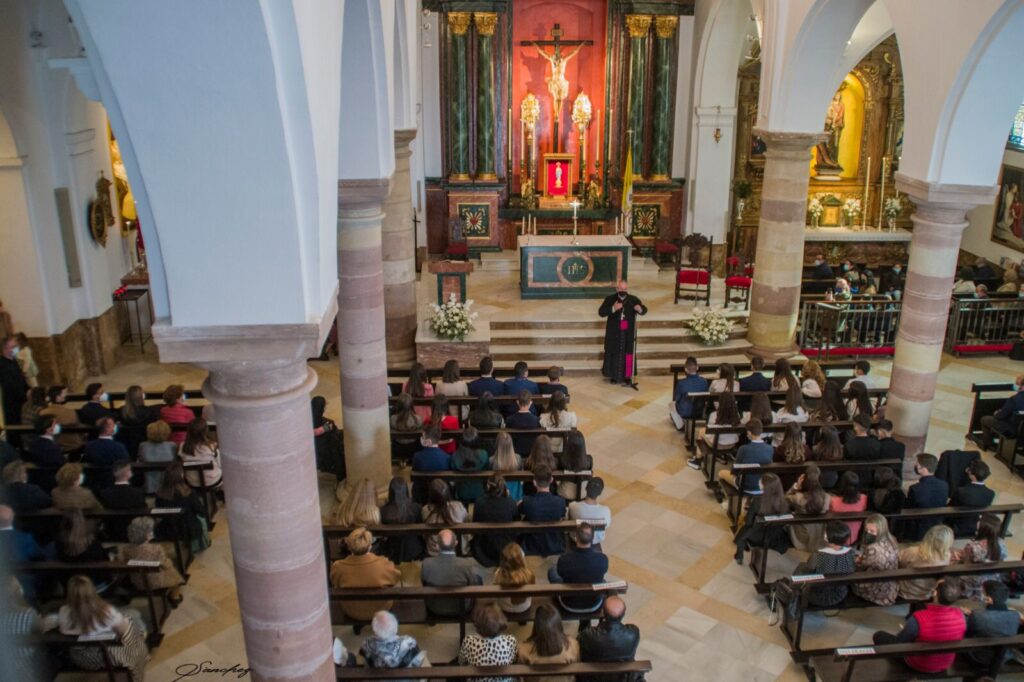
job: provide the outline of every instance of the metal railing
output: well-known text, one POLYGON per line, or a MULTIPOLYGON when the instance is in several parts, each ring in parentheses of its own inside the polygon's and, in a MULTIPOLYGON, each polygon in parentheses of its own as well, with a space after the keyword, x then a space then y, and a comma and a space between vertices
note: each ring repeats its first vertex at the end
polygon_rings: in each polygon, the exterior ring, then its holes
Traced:
POLYGON ((902 308, 902 302, 893 300, 872 300, 843 302, 805 301, 801 306, 798 337, 800 348, 816 348, 819 352, 819 358, 827 358, 831 348, 853 346, 864 348, 874 348, 894 345, 902 308))
POLYGON ((1024 299, 1014 298, 988 298, 984 299, 964 298, 955 298, 950 301, 949 316, 945 340, 945 352, 955 353, 967 346, 976 346, 1002 344, 1011 344, 1019 340, 1024 329, 1024 299))

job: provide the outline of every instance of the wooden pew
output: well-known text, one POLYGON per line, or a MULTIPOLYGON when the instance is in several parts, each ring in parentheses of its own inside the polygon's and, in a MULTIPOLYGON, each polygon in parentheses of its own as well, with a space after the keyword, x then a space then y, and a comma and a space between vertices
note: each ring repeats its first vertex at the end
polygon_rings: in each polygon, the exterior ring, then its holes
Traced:
POLYGON ((824 655, 812 657, 808 664, 811 674, 815 674, 824 682, 864 682, 912 680, 920 679, 922 674, 908 667, 903 661, 904 657, 935 653, 958 653, 954 663, 941 677, 945 679, 972 679, 985 673, 995 680, 1001 674, 1023 672, 1024 667, 1012 660, 1004 663, 1004 655, 1007 649, 1024 646, 1024 634, 1009 637, 989 638, 968 638, 954 642, 920 642, 905 644, 878 645, 870 644, 860 647, 842 647, 824 655), (993 652, 992 663, 987 669, 983 669, 961 653, 988 649, 993 652))
MULTIPOLYGON (((107 391, 108 395, 107 407, 112 410, 116 408, 115 403, 123 403, 126 399, 126 392, 120 391, 107 391)), ((81 393, 68 393, 66 396, 66 403, 85 403, 89 401, 91 397, 81 393)), ((151 391, 144 391, 145 400, 150 401, 163 401, 163 390, 151 391)), ((192 397, 189 402, 196 399, 205 401, 201 388, 185 389, 185 394, 192 397)))
POLYGON ((5 651, 10 652, 17 648, 25 647, 29 648, 38 647, 43 649, 43 656, 51 660, 56 659, 60 665, 56 669, 58 673, 97 674, 105 672, 108 682, 121 682, 129 678, 129 669, 116 663, 109 654, 109 647, 120 645, 118 637, 112 633, 106 636, 80 640, 79 636, 65 635, 55 632, 42 634, 36 633, 31 635, 7 636, 9 648, 5 651), (99 650, 101 659, 105 666, 99 671, 87 671, 76 666, 70 661, 70 652, 71 648, 95 648, 99 650), (49 655, 55 650, 62 652, 58 658, 49 655))
MULTIPOLYGON (((909 521, 925 519, 968 516, 982 514, 992 514, 1003 518, 1000 528, 1000 536, 1006 538, 1013 515, 1024 510, 1024 504, 997 504, 985 508, 969 507, 946 507, 927 509, 906 509, 898 513, 882 514, 890 521, 909 521)), ((804 514, 800 515, 790 514, 779 515, 756 522, 765 526, 813 524, 831 521, 862 521, 878 512, 871 510, 860 512, 833 512, 817 515, 804 514)), ((770 586, 766 577, 768 551, 762 548, 754 548, 748 564, 756 578, 755 588, 758 593, 765 594, 769 592, 770 586)))
POLYGON ((980 423, 982 417, 992 415, 1005 403, 1006 399, 1012 396, 1016 391, 1015 385, 1010 382, 978 382, 972 384, 970 389, 974 396, 971 415, 967 433, 971 435, 981 435, 982 431, 980 423))
MULTIPOLYGON (((150 647, 158 646, 163 638, 162 627, 171 610, 166 589, 154 589, 149 586, 148 574, 159 572, 161 566, 148 563, 142 564, 131 564, 112 561, 108 562, 95 562, 73 563, 53 561, 10 563, 8 568, 12 574, 42 576, 50 576, 59 578, 62 589, 70 577, 79 574, 110 573, 120 577, 126 577, 132 574, 142 574, 146 587, 141 593, 147 600, 152 630, 149 634, 148 641, 150 647), (159 597, 162 607, 158 616, 156 604, 159 597)), ((129 594, 135 595, 140 593, 127 581, 118 581, 117 587, 126 588, 129 594)))
POLYGON ((806 579, 795 582, 793 586, 797 603, 797 617, 795 623, 791 623, 789 617, 784 614, 780 625, 784 635, 791 646, 790 655, 795 662, 802 664, 812 657, 832 654, 834 647, 807 651, 801 647, 805 616, 808 611, 839 610, 854 608, 884 608, 858 598, 851 594, 838 606, 824 608, 809 604, 808 598, 811 587, 847 585, 876 582, 891 582, 917 578, 936 578, 998 573, 1005 573, 1024 569, 1024 560, 921 568, 909 568, 886 571, 857 572, 849 575, 806 579))
POLYGON ((490 600, 506 597, 530 597, 533 602, 529 611, 511 616, 511 620, 532 621, 538 602, 550 603, 558 609, 564 620, 586 620, 599 617, 599 609, 594 612, 582 614, 561 609, 557 597, 601 594, 605 596, 625 593, 629 587, 625 581, 610 582, 591 584, 556 583, 527 585, 515 588, 505 588, 495 585, 481 585, 454 587, 408 586, 377 588, 331 588, 329 593, 332 625, 365 625, 365 622, 354 621, 346 617, 339 606, 346 601, 396 601, 392 611, 401 624, 415 624, 459 623, 460 641, 465 637, 466 624, 472 617, 471 609, 465 609, 457 616, 436 615, 428 611, 424 600, 434 598, 490 600))
MULTIPOLYGON (((756 474, 773 473, 777 475, 783 474, 803 473, 811 465, 817 466, 822 472, 833 471, 840 475, 845 471, 872 471, 879 467, 890 467, 902 478, 902 469, 903 461, 899 459, 885 459, 869 461, 854 461, 842 460, 836 461, 806 462, 799 464, 777 463, 765 465, 750 464, 732 465, 730 470, 739 485, 724 492, 729 499, 729 506, 727 511, 734 531, 744 500, 748 496, 742 485, 742 475, 752 473, 756 474)), ((714 480, 705 483, 710 487, 714 485, 714 480)))
POLYGON ((638 675, 650 672, 652 668, 651 661, 631 661, 629 662, 598 663, 548 664, 528 665, 520 664, 504 666, 455 666, 448 664, 419 668, 374 669, 363 667, 336 667, 336 680, 450 679, 512 679, 554 676, 603 675, 616 679, 623 675, 638 675))
MULTIPOLYGON (((555 531, 572 532, 581 522, 572 520, 555 521, 534 523, 523 521, 500 523, 467 522, 459 524, 428 524, 424 523, 404 524, 392 524, 367 527, 375 537, 418 536, 427 537, 446 529, 452 530, 460 541, 456 543, 456 553, 461 552, 463 535, 505 534, 514 535, 531 534, 555 531)), ((324 553, 329 574, 332 560, 340 557, 333 547, 340 547, 343 540, 354 528, 340 525, 323 525, 322 532, 324 547, 324 553)), ((600 530, 604 529, 604 523, 596 522, 591 524, 593 528, 600 530)))
MULTIPOLYGON (((418 480, 429 481, 435 479, 439 479, 455 484, 475 481, 485 483, 495 472, 491 471, 469 472, 456 472, 452 471, 434 472, 420 472, 414 471, 410 473, 413 481, 418 480)), ((553 471, 552 475, 555 482, 567 481, 577 483, 577 500, 583 500, 583 483, 593 478, 593 471, 553 471)), ((532 471, 525 470, 512 472, 500 472, 506 481, 532 482, 534 477, 532 471)))
MULTIPOLYGON (((837 360, 819 363, 827 378, 852 378, 854 372, 855 360, 837 360)), ((670 370, 673 377, 672 384, 673 390, 681 375, 685 373, 685 364, 679 363, 670 364, 670 370)), ((717 370, 717 365, 702 365, 698 374, 710 380, 715 377, 717 370)), ((752 368, 749 362, 743 363, 731 363, 739 379, 739 374, 752 372, 752 368)), ((804 360, 794 358, 791 362, 794 372, 798 374, 804 360)), ((769 363, 765 368, 764 373, 769 377, 774 373, 774 369, 769 363)))
MULTIPOLYGON (((191 551, 191 538, 183 518, 183 509, 179 507, 169 508, 147 508, 139 510, 82 510, 86 518, 100 520, 134 518, 144 516, 152 517, 157 524, 164 517, 168 518, 173 528, 175 560, 176 566, 186 582, 190 578, 187 569, 194 557, 191 551)), ((48 523, 54 526, 58 525, 63 516, 63 511, 55 509, 49 509, 41 511, 18 513, 15 522, 31 521, 48 523)))

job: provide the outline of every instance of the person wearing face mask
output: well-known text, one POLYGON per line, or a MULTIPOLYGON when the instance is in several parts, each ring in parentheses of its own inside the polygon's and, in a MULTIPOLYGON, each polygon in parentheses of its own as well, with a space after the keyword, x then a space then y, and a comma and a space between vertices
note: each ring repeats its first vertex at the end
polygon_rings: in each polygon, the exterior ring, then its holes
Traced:
MULTIPOLYGON (((857 571, 887 571, 899 569, 899 553, 898 544, 891 534, 885 517, 876 513, 865 520, 861 537, 862 551, 856 559, 857 571)), ((872 582, 852 584, 852 591, 859 597, 880 606, 888 606, 894 604, 898 595, 898 582, 872 582)))
MULTIPOLYGON (((919 453, 914 470, 920 478, 918 482, 908 488, 906 508, 927 509, 947 506, 949 498, 949 487, 946 481, 935 476, 939 459, 934 455, 929 453, 919 453)), ((929 529, 942 523, 942 518, 930 518, 908 523, 908 531, 904 540, 916 540, 922 538, 929 529)))
POLYGON ((113 418, 107 417, 100 420, 97 425, 99 430, 99 437, 87 443, 81 461, 100 468, 90 470, 89 482, 90 488, 97 492, 112 485, 114 481, 111 467, 117 462, 130 460, 129 453, 123 444, 113 439, 119 429, 113 418))
POLYGON ((54 416, 63 429, 57 441, 65 453, 81 448, 85 442, 84 434, 78 433, 68 433, 67 426, 81 426, 77 412, 66 403, 67 393, 67 386, 61 385, 54 385, 47 389, 48 406, 39 411, 39 416, 54 416))
POLYGON ((628 283, 621 279, 616 286, 616 293, 605 298, 599 309, 599 315, 607 319, 604 346, 604 361, 601 374, 611 382, 637 388, 634 379, 637 367, 635 355, 636 339, 636 321, 638 316, 645 315, 648 310, 638 298, 628 293, 628 283))
POLYGON ((113 412, 106 406, 109 400, 109 396, 104 389, 103 385, 99 383, 92 383, 87 386, 85 394, 89 397, 89 401, 78 410, 78 416, 80 422, 91 427, 97 424, 101 419, 113 416, 113 412))
POLYGON ((3 418, 6 425, 14 425, 21 424, 22 405, 26 402, 29 385, 17 360, 19 348, 15 336, 10 336, 4 339, 0 355, 0 393, 2 397, 3 418))
POLYGON ((904 277, 901 264, 897 263, 889 270, 882 274, 882 284, 880 293, 889 295, 895 300, 900 300, 904 284, 904 277))
POLYGON ((1020 421, 1019 413, 1024 409, 1024 374, 1016 376, 1015 383, 1016 393, 1005 401, 1003 405, 992 415, 983 416, 980 421, 983 433, 980 437, 973 434, 968 435, 968 439, 974 442, 984 450, 995 451, 995 439, 998 434, 999 439, 1015 437, 1020 421))
POLYGON ((60 510, 69 509, 102 510, 102 505, 91 491, 83 486, 85 478, 82 465, 75 463, 67 463, 59 469, 56 476, 57 487, 52 490, 51 494, 54 508, 60 510))
POLYGON ((58 469, 65 464, 65 457, 61 448, 55 440, 60 433, 61 427, 54 416, 41 416, 36 420, 35 425, 37 436, 32 440, 26 453, 26 460, 39 468, 34 473, 34 478, 44 490, 52 488, 55 484, 55 474, 58 469))
POLYGON ((835 277, 832 269, 825 260, 823 254, 816 254, 814 258, 814 268, 812 272, 813 279, 827 280, 835 277))

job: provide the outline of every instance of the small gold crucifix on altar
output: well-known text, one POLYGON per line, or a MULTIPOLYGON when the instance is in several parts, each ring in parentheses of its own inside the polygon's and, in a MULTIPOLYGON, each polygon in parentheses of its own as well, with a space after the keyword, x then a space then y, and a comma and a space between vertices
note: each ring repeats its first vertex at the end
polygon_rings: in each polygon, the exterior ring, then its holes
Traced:
POLYGON ((559 141, 558 128, 560 112, 569 91, 569 84, 565 76, 566 64, 585 46, 593 45, 593 40, 561 40, 563 32, 559 25, 555 23, 551 32, 553 40, 529 41, 521 41, 520 45, 525 46, 531 45, 535 47, 538 53, 548 61, 551 67, 551 74, 546 80, 549 92, 553 100, 554 152, 559 152, 559 141), (562 50, 563 45, 576 48, 564 56, 562 50), (553 46, 554 50, 551 54, 546 51, 545 46, 553 46))

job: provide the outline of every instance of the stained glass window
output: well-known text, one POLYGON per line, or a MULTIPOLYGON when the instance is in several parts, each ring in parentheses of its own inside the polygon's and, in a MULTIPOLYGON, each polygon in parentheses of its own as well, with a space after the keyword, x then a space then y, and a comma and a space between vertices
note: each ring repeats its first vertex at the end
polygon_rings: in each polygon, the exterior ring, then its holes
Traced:
POLYGON ((1008 142, 1010 146, 1024 150, 1024 103, 1016 113, 1012 126, 1008 142))

